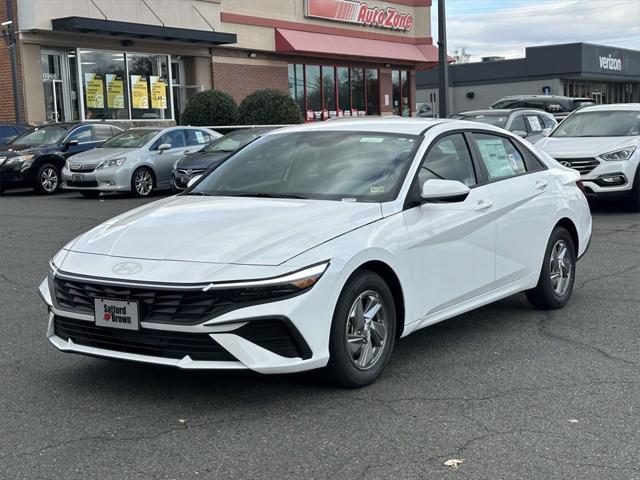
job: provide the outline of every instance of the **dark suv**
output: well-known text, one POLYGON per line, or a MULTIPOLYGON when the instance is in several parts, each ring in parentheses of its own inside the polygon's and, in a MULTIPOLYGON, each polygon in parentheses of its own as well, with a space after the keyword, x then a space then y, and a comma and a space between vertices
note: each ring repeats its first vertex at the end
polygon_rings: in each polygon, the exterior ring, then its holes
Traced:
POLYGON ((32 187, 35 191, 46 194, 53 194, 59 189, 61 182, 60 172, 67 158, 74 154, 97 147, 113 135, 122 131, 119 127, 105 124, 85 123, 58 123, 30 129, 15 138, 0 149, 0 191, 16 188, 32 187))
POLYGON ((552 114, 559 121, 565 118, 570 113, 580 107, 587 105, 593 105, 594 101, 590 98, 575 98, 562 96, 542 95, 518 95, 514 96, 507 96, 502 98, 491 105, 490 109, 501 109, 530 108, 543 110, 552 114))

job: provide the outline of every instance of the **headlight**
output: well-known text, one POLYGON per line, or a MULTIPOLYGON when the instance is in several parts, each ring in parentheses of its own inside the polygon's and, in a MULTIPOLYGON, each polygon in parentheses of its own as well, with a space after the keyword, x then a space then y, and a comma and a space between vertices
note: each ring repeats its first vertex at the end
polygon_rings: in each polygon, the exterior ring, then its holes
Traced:
POLYGON ((26 162, 30 162, 34 157, 34 155, 21 155, 23 156, 19 156, 11 157, 5 160, 5 165, 16 164, 20 164, 26 162))
POLYGON ((96 168, 96 170, 97 170, 114 167, 118 167, 125 163, 126 159, 127 158, 116 158, 118 159, 107 160, 100 163, 96 168))
POLYGON ((626 147, 622 149, 600 155, 600 159, 601 158, 606 161, 614 161, 629 160, 635 151, 637 147, 632 146, 630 147, 626 147))
POLYGON ((244 281, 230 282, 212 283, 205 287, 202 291, 217 290, 240 290, 239 295, 249 300, 252 296, 261 297, 267 296, 272 298, 300 293, 309 289, 315 285, 322 276, 329 265, 328 261, 298 270, 281 276, 262 279, 244 281))

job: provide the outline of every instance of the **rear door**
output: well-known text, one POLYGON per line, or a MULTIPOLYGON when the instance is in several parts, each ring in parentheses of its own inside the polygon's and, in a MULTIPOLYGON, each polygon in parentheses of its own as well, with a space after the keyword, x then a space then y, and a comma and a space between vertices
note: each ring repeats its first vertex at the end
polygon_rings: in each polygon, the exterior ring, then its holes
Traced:
POLYGON ((484 170, 494 204, 493 214, 496 220, 496 278, 497 286, 503 286, 522 279, 530 275, 538 275, 542 256, 546 247, 551 220, 555 213, 555 193, 551 184, 547 168, 527 149, 507 136, 491 132, 476 132, 472 135, 474 148, 484 170))
POLYGON ((495 228, 492 217, 493 205, 491 191, 484 183, 472 158, 470 147, 470 137, 463 132, 445 134, 435 140, 425 155, 410 194, 410 199, 418 199, 424 182, 430 179, 444 179, 460 181, 470 187, 470 194, 463 202, 425 203, 408 208, 403 212, 405 224, 408 230, 412 265, 412 279, 416 289, 414 310, 418 320, 436 314, 492 289, 495 278, 495 228))

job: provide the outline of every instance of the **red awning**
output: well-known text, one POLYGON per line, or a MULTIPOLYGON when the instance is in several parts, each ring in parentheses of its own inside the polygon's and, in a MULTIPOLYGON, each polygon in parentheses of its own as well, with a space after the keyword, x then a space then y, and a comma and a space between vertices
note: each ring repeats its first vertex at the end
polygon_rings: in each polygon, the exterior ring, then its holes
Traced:
POLYGON ((390 63, 411 63, 420 65, 438 63, 438 49, 432 45, 418 45, 336 35, 308 32, 276 28, 275 33, 276 52, 310 54, 324 56, 340 56, 383 60, 390 63))

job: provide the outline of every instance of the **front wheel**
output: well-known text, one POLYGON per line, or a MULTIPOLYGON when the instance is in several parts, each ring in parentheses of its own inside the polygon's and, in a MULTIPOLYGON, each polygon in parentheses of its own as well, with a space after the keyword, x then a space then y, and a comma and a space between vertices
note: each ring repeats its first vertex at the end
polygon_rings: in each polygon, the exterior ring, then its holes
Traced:
POLYGON ((326 369, 331 379, 341 386, 349 388, 359 388, 374 382, 381 374, 388 362, 395 343, 396 321, 395 306, 393 296, 386 282, 374 272, 363 270, 355 274, 344 287, 337 304, 334 314, 331 328, 329 349, 330 359, 326 369))
POLYGON ((152 193, 155 186, 155 181, 153 173, 151 170, 145 167, 141 167, 135 171, 132 177, 132 182, 131 189, 133 194, 138 197, 147 197, 152 193))
POLYGON ((58 168, 52 164, 43 164, 38 170, 34 185, 34 189, 38 192, 44 194, 52 194, 58 192, 60 185, 60 173, 58 168))
POLYGON ((537 286, 526 293, 529 302, 536 308, 546 310, 562 308, 570 299, 575 281, 576 259, 577 255, 572 237, 566 229, 558 226, 554 229, 549 240, 539 280, 537 286))

